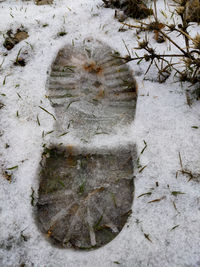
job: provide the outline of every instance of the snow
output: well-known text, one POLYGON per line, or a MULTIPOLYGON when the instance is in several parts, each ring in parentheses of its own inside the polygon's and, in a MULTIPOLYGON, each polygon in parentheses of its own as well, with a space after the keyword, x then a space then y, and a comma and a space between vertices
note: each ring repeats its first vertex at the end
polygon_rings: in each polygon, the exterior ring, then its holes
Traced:
MULTIPOLYGON (((52 6, 36 6, 32 1, 3 1, 0 5, 0 63, 5 59, 0 72, 0 94, 0 100, 6 106, 0 110, 1 132, 0 143, 1 167, 2 171, 17 165, 19 167, 7 172, 14 174, 10 184, 1 173, 0 180, 0 266, 20 266, 23 262, 27 266, 65 266, 70 267, 89 266, 122 266, 126 267, 139 266, 187 266, 200 267, 200 229, 199 225, 200 217, 200 178, 188 181, 188 176, 179 173, 176 178, 177 171, 181 169, 179 157, 180 152, 184 169, 187 169, 196 174, 200 173, 200 159, 199 155, 200 147, 199 135, 200 127, 200 106, 197 100, 189 108, 184 90, 188 89, 188 84, 175 83, 172 75, 165 83, 161 84, 142 79, 149 64, 144 63, 137 65, 134 61, 129 64, 135 74, 139 89, 135 119, 129 128, 119 130, 117 134, 103 136, 99 135, 93 138, 89 145, 99 147, 114 147, 129 143, 137 145, 141 166, 147 166, 141 171, 135 165, 135 195, 133 205, 133 212, 123 230, 114 240, 104 247, 90 252, 59 249, 51 246, 49 242, 42 236, 35 224, 34 210, 31 204, 32 187, 37 193, 38 184, 37 171, 43 149, 42 145, 51 143, 51 133, 42 138, 42 132, 46 132, 53 130, 54 119, 38 107, 41 106, 53 114, 54 111, 46 97, 46 88, 47 72, 59 49, 66 44, 70 44, 86 37, 92 36, 106 43, 123 55, 127 54, 122 38, 131 50, 138 45, 135 30, 117 32, 121 25, 114 17, 114 10, 103 8, 101 0, 56 0, 52 6), (14 31, 22 25, 28 30, 29 38, 21 42, 9 52, 3 46, 3 35, 11 27, 14 31), (13 66, 13 62, 21 48, 28 51, 27 65, 25 67, 13 66), (59 31, 67 31, 66 35, 62 37, 56 36, 59 31), (174 196, 172 191, 179 191, 185 193, 174 196), (140 153, 144 147, 144 139, 147 145, 142 155, 140 153), (137 196, 151 191, 152 195, 137 196), (147 202, 165 197, 158 202, 147 202), (37 115, 40 121, 40 127, 37 122, 37 115), (9 54, 4 58, 3 53, 9 54), (191 126, 198 126, 197 130, 191 126), (46 22, 48 26, 42 27, 46 22), (19 116, 15 116, 18 110, 19 116), (4 147, 8 144, 9 148, 4 147)), ((75 145, 80 145, 80 140, 69 134, 62 138, 62 142, 75 145)), ((159 51, 167 49, 165 44, 156 44, 151 34, 151 44, 158 46, 159 51)), ((158 10, 165 10, 164 1, 158 0, 158 10)), ((199 30, 194 24, 191 28, 192 36, 199 30)), ((178 43, 183 45, 183 41, 172 34, 178 43)), ((175 52, 177 48, 172 47, 170 52, 175 52)), ((135 22, 129 18, 130 23, 135 22)), ((151 76, 156 76, 154 71, 151 76)))

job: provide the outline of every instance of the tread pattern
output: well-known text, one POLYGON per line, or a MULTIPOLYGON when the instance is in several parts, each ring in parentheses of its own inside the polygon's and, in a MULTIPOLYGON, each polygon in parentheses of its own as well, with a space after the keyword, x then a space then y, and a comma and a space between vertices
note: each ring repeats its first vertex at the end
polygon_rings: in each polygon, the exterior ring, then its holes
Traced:
POLYGON ((48 237, 51 242, 59 247, 81 249, 90 249, 100 247, 108 243, 121 231, 129 216, 132 204, 134 191, 133 182, 132 152, 128 149, 116 149, 112 151, 89 151, 85 152, 69 147, 53 147, 45 152, 43 156, 42 166, 40 176, 39 196, 37 206, 37 217, 39 229, 48 237))
POLYGON ((53 107, 55 107, 55 113, 57 120, 57 129, 61 132, 66 131, 70 121, 70 127, 76 130, 86 136, 88 134, 92 135, 99 130, 103 132, 111 132, 117 126, 127 124, 133 122, 136 107, 137 93, 137 84, 129 68, 121 58, 118 53, 105 44, 99 41, 88 38, 81 44, 74 46, 69 44, 60 50, 52 65, 47 87, 48 93, 48 97, 53 107))

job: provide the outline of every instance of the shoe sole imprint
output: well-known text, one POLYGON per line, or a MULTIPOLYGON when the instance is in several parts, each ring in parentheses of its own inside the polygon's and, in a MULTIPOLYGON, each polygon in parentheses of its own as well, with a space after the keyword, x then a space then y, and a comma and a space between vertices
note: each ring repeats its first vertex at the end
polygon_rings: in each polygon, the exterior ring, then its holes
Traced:
MULTIPOLYGON (((81 249, 91 249, 100 247, 111 241, 122 229, 130 214, 133 198, 134 187, 133 182, 133 162, 136 158, 136 148, 105 149, 92 150, 55 145, 44 152, 39 175, 39 181, 38 201, 36 207, 36 216, 39 229, 48 237, 51 242, 59 247, 81 249)), ((56 123, 54 128, 62 133, 72 127, 79 136, 93 135, 98 132, 112 132, 115 126, 124 125, 133 121, 135 112, 137 93, 137 86, 130 70, 120 56, 108 46, 96 40, 86 39, 83 43, 76 46, 68 45, 59 51, 52 65, 47 85, 48 97, 55 110, 56 123)))
POLYGON ((120 57, 118 53, 102 42, 88 38, 83 43, 76 46, 68 45, 59 51, 51 67, 49 79, 47 85, 48 97, 52 105, 55 109, 55 116, 57 120, 55 127, 61 134, 69 130, 69 126, 76 131, 75 135, 89 136, 93 136, 97 133, 111 133, 116 126, 121 126, 129 124, 133 121, 136 107, 137 93, 137 85, 130 69, 120 57))
POLYGON ((46 150, 43 156, 40 172, 40 182, 38 194, 38 201, 36 207, 36 216, 39 229, 44 233, 51 243, 63 248, 88 249, 92 249, 100 247, 108 243, 120 233, 130 214, 133 200, 134 187, 133 180, 133 162, 136 158, 136 148, 121 148, 110 150, 88 150, 69 147, 61 147, 55 146, 46 150))

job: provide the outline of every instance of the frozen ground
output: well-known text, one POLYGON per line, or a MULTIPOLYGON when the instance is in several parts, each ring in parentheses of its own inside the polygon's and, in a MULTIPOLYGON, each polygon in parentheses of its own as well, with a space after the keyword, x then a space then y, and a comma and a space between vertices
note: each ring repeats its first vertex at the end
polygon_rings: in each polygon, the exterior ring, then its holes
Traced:
MULTIPOLYGON (((147 166, 143 170, 135 168, 135 195, 133 205, 133 212, 127 224, 119 235, 109 244, 97 250, 89 252, 79 252, 52 247, 41 234, 35 224, 31 202, 32 188, 36 193, 38 188, 37 171, 43 149, 42 145, 50 143, 51 134, 46 135, 42 134, 53 130, 54 119, 38 107, 42 106, 50 112, 54 112, 46 96, 46 88, 47 71, 59 48, 65 44, 75 42, 88 36, 93 36, 107 43, 123 55, 127 54, 122 38, 131 50, 137 46, 135 31, 117 32, 122 25, 114 19, 114 9, 103 9, 101 0, 55 0, 55 4, 51 6, 36 6, 31 2, 11 1, 3 1, 0 5, 0 64, 5 57, 0 74, 0 101, 5 105, 0 111, 1 130, 0 145, 1 165, 2 173, 6 169, 19 166, 7 172, 12 173, 12 183, 8 182, 2 174, 0 180, 0 266, 44 266, 90 267, 95 266, 122 266, 126 267, 139 266, 182 266, 195 267, 200 266, 200 179, 198 175, 200 172, 200 106, 198 101, 194 102, 190 108, 187 104, 185 92, 187 84, 182 87, 170 77, 165 84, 161 84, 143 80, 147 64, 139 66, 134 62, 129 65, 135 73, 139 88, 136 114, 133 124, 127 129, 119 129, 118 134, 110 136, 99 135, 94 137, 91 145, 110 147, 127 143, 137 144, 139 154, 144 147, 144 140, 147 146, 140 158, 140 166, 147 166), (22 25, 28 30, 29 38, 21 42, 8 52, 3 47, 3 35, 9 28, 16 29, 22 25), (20 48, 28 51, 27 63, 26 67, 12 66, 20 48), (196 179, 188 181, 188 177, 179 173, 176 179, 176 174, 180 168, 179 151, 185 168, 196 174, 196 179), (58 38, 57 33, 65 30, 66 35, 58 38), (185 194, 173 195, 175 190, 185 194), (162 198, 159 202, 147 202, 162 198), (149 195, 138 196, 151 191, 149 195), (40 127, 37 122, 37 115, 40 122, 40 127), (2 55, 8 53, 6 57, 2 55)), ((80 144, 79 140, 74 138, 72 134, 68 134, 60 141, 69 144, 80 144)), ((158 9, 165 9, 163 0, 159 0, 158 9)), ((197 28, 190 27, 193 35, 197 32, 197 28)), ((166 49, 166 44, 158 45, 159 49, 166 49)))

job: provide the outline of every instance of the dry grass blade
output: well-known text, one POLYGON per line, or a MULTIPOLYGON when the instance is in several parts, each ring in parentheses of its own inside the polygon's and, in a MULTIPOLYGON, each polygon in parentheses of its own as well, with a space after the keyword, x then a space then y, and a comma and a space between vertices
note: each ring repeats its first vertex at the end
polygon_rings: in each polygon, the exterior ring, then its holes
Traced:
POLYGON ((18 168, 18 165, 5 169, 8 170, 13 170, 18 168))
POLYGON ((155 199, 148 202, 149 203, 159 202, 167 197, 165 196, 162 197, 158 199, 155 199))
POLYGON ((146 165, 142 167, 139 171, 140 174, 147 166, 148 165, 146 165))
POLYGON ((152 241, 149 236, 149 234, 145 234, 144 232, 144 236, 148 241, 152 243, 152 241))
POLYGON ((56 120, 55 116, 44 108, 40 106, 38 107, 50 115, 55 119, 53 120, 56 120))
POLYGON ((124 40, 122 39, 123 42, 129 56, 130 58, 131 56, 130 52, 124 40))
POLYGON ((182 160, 180 152, 179 153, 179 159, 181 168, 183 171, 183 167, 182 160))
POLYGON ((170 231, 171 231, 177 228, 178 227, 180 226, 178 225, 174 225, 176 226, 172 227, 170 231))
POLYGON ((143 140, 143 141, 145 145, 141 152, 142 155, 147 147, 147 144, 145 140, 143 140))
POLYGON ((178 212, 176 205, 174 201, 172 201, 173 206, 176 211, 178 212))
POLYGON ((153 193, 151 192, 148 192, 144 193, 138 196, 137 198, 141 198, 140 197, 148 195, 149 196, 153 193))
POLYGON ((170 193, 174 196, 177 196, 181 194, 186 194, 180 191, 173 191, 170 193))
POLYGON ((154 9, 155 15, 154 16, 156 21, 158 21, 157 13, 157 9, 156 0, 154 0, 154 9))

